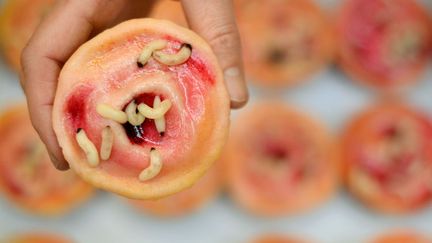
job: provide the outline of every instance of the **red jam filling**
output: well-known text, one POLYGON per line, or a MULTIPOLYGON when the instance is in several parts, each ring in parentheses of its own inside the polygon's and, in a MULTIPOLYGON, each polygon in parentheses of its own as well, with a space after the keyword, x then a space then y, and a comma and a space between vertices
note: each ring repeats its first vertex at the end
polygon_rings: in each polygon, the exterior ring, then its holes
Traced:
POLYGON ((67 118, 70 122, 74 132, 75 132, 80 128, 85 128, 86 105, 86 101, 90 94, 93 90, 91 87, 87 86, 82 86, 78 88, 77 88, 75 92, 71 95, 67 102, 66 111, 65 113, 67 118))
POLYGON ((267 143, 265 147, 264 148, 264 155, 268 157, 275 161, 286 161, 289 157, 289 153, 287 148, 284 148, 284 147, 274 143, 267 143))
MULTIPOLYGON (((160 134, 157 130, 153 119, 146 119, 142 124, 138 126, 134 126, 129 123, 122 124, 131 143, 140 145, 144 143, 153 144, 158 144, 163 138, 164 134, 160 134)), ((143 103, 153 108, 153 104, 156 94, 152 93, 146 93, 138 96, 134 98, 137 105, 143 103)), ((160 95, 161 101, 163 101, 163 97, 160 95)), ((128 104, 123 108, 124 112, 128 104)))
POLYGON ((215 81, 213 74, 209 70, 204 62, 198 58, 192 55, 185 64, 189 67, 187 68, 193 72, 191 73, 195 73, 200 74, 200 79, 211 84, 212 85, 214 85, 215 81))

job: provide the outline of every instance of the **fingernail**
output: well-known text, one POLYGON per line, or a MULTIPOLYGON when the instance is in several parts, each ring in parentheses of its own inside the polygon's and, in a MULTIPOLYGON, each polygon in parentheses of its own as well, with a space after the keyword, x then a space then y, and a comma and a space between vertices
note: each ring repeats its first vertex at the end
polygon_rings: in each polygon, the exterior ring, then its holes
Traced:
POLYGON ((225 70, 224 75, 225 81, 230 98, 231 102, 231 107, 235 109, 243 107, 247 102, 248 100, 248 93, 244 78, 239 68, 235 67, 232 67, 225 70))
POLYGON ((69 165, 67 163, 63 163, 54 156, 53 154, 49 153, 49 156, 52 162, 56 169, 63 171, 67 170, 69 169, 69 165))

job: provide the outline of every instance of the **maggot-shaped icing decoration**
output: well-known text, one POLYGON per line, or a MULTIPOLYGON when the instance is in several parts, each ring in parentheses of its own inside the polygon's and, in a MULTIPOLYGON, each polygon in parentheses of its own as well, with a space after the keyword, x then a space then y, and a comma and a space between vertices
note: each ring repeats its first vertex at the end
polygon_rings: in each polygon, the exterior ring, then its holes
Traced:
POLYGON ((128 120, 128 118, 125 112, 118 110, 117 110, 106 104, 98 104, 96 108, 97 113, 104 118, 112 120, 122 124, 126 123, 128 120))
POLYGON ((167 41, 161 40, 154 40, 147 44, 143 49, 138 59, 138 65, 141 67, 145 65, 153 54, 155 50, 160 50, 166 47, 167 43, 167 41))
POLYGON ((162 159, 159 153, 156 149, 152 148, 150 152, 150 165, 139 174, 139 180, 142 181, 146 181, 151 179, 158 175, 160 171, 162 168, 162 159))
MULTIPOLYGON (((155 119, 154 120, 157 131, 161 134, 163 134, 164 133, 166 128, 166 123, 165 118, 163 115, 162 117, 155 119)), ((159 96, 156 96, 154 100, 153 107, 154 108, 159 108, 161 105, 161 100, 159 96)))
POLYGON ((179 51, 177 53, 173 54, 169 54, 162 51, 156 51, 153 53, 153 57, 159 62, 166 65, 171 66, 182 64, 186 62, 189 58, 190 57, 192 52, 192 48, 190 44, 182 44, 179 51))
POLYGON ((167 45, 167 41, 161 40, 154 40, 147 44, 143 49, 139 57, 137 62, 139 67, 143 67, 147 63, 149 59, 153 56, 154 59, 160 63, 170 66, 178 65, 184 63, 188 60, 191 55, 192 51, 192 45, 185 43, 181 45, 177 53, 170 54, 163 51, 163 50, 167 45))
POLYGON ((90 166, 95 167, 99 164, 99 157, 98 152, 95 145, 93 143, 87 136, 86 132, 83 129, 79 128, 76 135, 76 140, 79 146, 84 152, 86 154, 87 160, 90 165, 90 166))
POLYGON ((143 103, 142 102, 139 106, 138 104, 138 111, 145 117, 151 119, 158 119, 164 116, 166 112, 170 109, 172 104, 170 100, 164 100, 157 106, 159 107, 154 107, 152 108, 149 106, 143 103))
POLYGON ((127 106, 125 111, 127 116, 128 120, 129 123, 134 126, 138 126, 142 124, 144 122, 145 118, 143 115, 138 112, 137 111, 137 105, 134 99, 128 106, 127 106))
POLYGON ((114 142, 114 135, 112 130, 110 126, 106 126, 102 131, 102 140, 100 150, 100 156, 102 160, 107 160, 110 158, 113 144, 114 142))

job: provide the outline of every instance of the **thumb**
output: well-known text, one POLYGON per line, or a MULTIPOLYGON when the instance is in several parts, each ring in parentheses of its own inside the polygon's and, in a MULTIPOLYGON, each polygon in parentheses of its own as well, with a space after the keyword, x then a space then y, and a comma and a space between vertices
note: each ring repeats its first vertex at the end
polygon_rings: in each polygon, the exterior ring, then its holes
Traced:
POLYGON ((244 76, 241 54, 241 49, 240 38, 235 19, 232 0, 182 0, 183 7, 190 27, 204 38, 205 38, 212 48, 215 53, 224 72, 224 76, 227 88, 230 95, 231 103, 231 108, 240 108, 246 104, 248 100, 248 92, 244 76))

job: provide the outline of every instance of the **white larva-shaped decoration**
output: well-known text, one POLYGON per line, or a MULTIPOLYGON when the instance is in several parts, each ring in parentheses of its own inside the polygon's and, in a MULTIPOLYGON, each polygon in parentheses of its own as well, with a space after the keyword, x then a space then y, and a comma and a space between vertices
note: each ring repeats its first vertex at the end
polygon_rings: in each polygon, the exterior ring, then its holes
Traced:
POLYGON ((188 60, 192 53, 192 49, 191 45, 187 44, 182 44, 179 51, 177 53, 173 54, 164 53, 163 51, 156 51, 153 53, 153 57, 159 62, 166 65, 170 66, 182 64, 188 60))
POLYGON ((157 119, 163 117, 168 110, 170 109, 172 104, 170 100, 166 99, 161 102, 157 108, 153 108, 143 103, 142 102, 139 106, 138 104, 138 111, 146 118, 153 119, 157 119))
POLYGON ((113 144, 114 142, 114 135, 112 130, 110 126, 106 126, 102 131, 102 140, 100 150, 100 156, 102 160, 107 160, 110 158, 113 144))
POLYGON ((146 181, 151 179, 158 175, 162 168, 162 159, 159 153, 156 149, 152 148, 150 152, 150 165, 139 174, 139 180, 142 181, 146 181))
POLYGON ((153 54, 155 50, 160 50, 166 47, 167 43, 167 41, 161 40, 154 40, 147 44, 142 51, 138 59, 138 64, 144 66, 148 61, 153 54))
POLYGON ((99 164, 99 157, 98 152, 95 146, 90 140, 83 129, 79 128, 76 135, 76 140, 79 146, 84 152, 86 155, 87 160, 90 166, 95 167, 99 164))
MULTIPOLYGON (((154 120, 156 128, 159 133, 164 133, 166 129, 166 124, 165 117, 163 116, 154 120)), ((161 100, 159 96, 156 96, 154 100, 153 107, 153 108, 157 108, 160 107, 161 103, 161 100)))
POLYGON ((117 110, 106 104, 98 104, 96 108, 97 113, 104 118, 112 120, 122 124, 126 123, 128 120, 128 118, 125 112, 118 110, 117 110))
POLYGON ((128 120, 129 123, 134 126, 138 126, 142 124, 144 122, 145 118, 143 115, 138 112, 137 111, 137 105, 134 99, 128 106, 127 106, 125 111, 127 116, 128 120))

